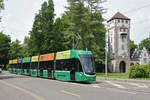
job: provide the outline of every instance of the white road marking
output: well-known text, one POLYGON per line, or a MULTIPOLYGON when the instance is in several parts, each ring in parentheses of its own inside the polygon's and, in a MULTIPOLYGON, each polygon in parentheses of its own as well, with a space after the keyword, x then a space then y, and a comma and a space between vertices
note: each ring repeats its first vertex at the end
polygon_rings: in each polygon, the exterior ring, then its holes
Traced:
POLYGON ((135 83, 128 83, 128 84, 136 86, 140 88, 147 88, 149 87, 145 84, 140 84, 142 85, 135 83))
POLYGON ((101 88, 98 84, 94 84, 93 86, 92 84, 92 87, 97 88, 101 88))
POLYGON ((114 83, 110 81, 105 81, 108 83, 116 87, 120 88, 125 89, 125 87, 121 85, 114 83))
POLYGON ((118 90, 110 88, 106 88, 111 91, 126 93, 131 94, 138 94, 135 92, 131 92, 122 90, 118 90))
POLYGON ((68 84, 80 86, 84 87, 88 87, 88 85, 77 83, 68 83, 68 84))

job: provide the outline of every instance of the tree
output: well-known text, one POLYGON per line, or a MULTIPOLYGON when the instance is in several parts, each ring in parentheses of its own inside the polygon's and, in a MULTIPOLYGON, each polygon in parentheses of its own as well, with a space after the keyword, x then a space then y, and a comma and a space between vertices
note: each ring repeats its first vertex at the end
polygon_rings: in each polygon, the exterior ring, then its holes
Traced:
POLYGON ((10 45, 9 56, 10 59, 15 59, 23 57, 22 56, 22 52, 21 54, 22 50, 22 46, 20 45, 20 41, 19 40, 15 40, 17 41, 13 41, 10 45))
POLYGON ((0 66, 4 66, 4 68, 6 68, 6 64, 7 64, 9 59, 8 55, 9 47, 10 49, 10 44, 11 40, 9 36, 4 34, 1 32, 0 33, 0 66))
POLYGON ((94 57, 96 61, 96 62, 104 64, 105 49, 105 36, 106 30, 103 24, 102 24, 104 20, 102 17, 102 9, 99 5, 101 2, 101 0, 68 0, 69 4, 69 7, 67 7, 67 11, 65 12, 64 16, 67 16, 68 27, 65 32, 71 37, 69 38, 73 37, 72 34, 78 34, 80 35, 82 39, 81 39, 80 43, 76 49, 81 49, 85 50, 87 49, 93 52, 94 57))
POLYGON ((53 31, 54 17, 55 16, 54 11, 54 5, 52 0, 48 0, 48 2, 45 1, 42 5, 41 9, 37 15, 36 13, 35 20, 33 25, 32 32, 31 30, 29 34, 30 36, 29 43, 28 43, 31 54, 31 55, 35 55, 39 54, 44 53, 52 52, 51 48, 52 48, 50 44, 52 44, 55 40, 52 38, 56 36, 55 35, 53 31))
POLYGON ((139 43, 139 48, 142 49, 143 49, 144 46, 148 51, 150 54, 150 35, 149 37, 141 41, 140 45, 139 43))
POLYGON ((138 48, 138 45, 135 44, 134 41, 130 40, 130 57, 131 57, 135 49, 138 48))
POLYGON ((31 53, 29 49, 28 42, 29 44, 29 37, 25 37, 24 40, 24 44, 20 46, 22 47, 21 53, 22 57, 27 57, 31 55, 31 53))
POLYGON ((57 18, 55 21, 53 29, 53 33, 55 33, 55 36, 53 36, 53 41, 54 39, 53 44, 51 41, 51 50, 55 52, 60 51, 68 50, 69 49, 69 45, 67 44, 68 40, 66 40, 65 35, 65 33, 63 33, 65 29, 65 25, 67 24, 64 23, 64 19, 57 18))
MULTIPOLYGON (((5 1, 1 0, 0 1, 0 13, 3 8, 4 10, 4 3, 3 2, 5 1)), ((1 21, 1 15, 0 17, 0 23, 1 21)))
POLYGON ((3 8, 4 10, 4 2, 3 4, 4 0, 0 0, 0 13, 3 8))

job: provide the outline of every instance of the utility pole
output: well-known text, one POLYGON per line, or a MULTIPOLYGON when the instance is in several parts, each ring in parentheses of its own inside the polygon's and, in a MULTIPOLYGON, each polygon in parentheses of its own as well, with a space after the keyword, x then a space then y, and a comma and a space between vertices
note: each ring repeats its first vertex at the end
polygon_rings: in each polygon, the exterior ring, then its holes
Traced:
POLYGON ((108 28, 106 24, 106 29, 105 42, 105 74, 107 77, 108 69, 107 71, 108 67, 107 62, 107 57, 108 45, 108 28))

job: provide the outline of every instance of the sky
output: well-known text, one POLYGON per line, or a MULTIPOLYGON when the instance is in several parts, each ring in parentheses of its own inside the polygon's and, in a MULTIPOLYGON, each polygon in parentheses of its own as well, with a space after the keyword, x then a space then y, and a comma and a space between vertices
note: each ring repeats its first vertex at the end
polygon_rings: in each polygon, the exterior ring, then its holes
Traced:
MULTIPOLYGON (((10 35, 12 40, 13 41, 17 39, 21 41, 23 43, 24 38, 26 35, 27 37, 29 32, 32 28, 33 23, 35 15, 41 7, 41 4, 46 0, 5 0, 5 10, 2 11, 2 13, 0 13, 0 17, 2 14, 2 21, 0 24, 0 31, 2 31, 6 34, 10 35)), ((107 9, 107 13, 103 14, 103 17, 108 20, 109 19, 116 13, 119 12, 123 13, 123 14, 131 19, 131 25, 130 36, 131 40, 134 40, 136 44, 141 43, 139 42, 146 38, 150 35, 150 27, 149 29, 150 23, 150 12, 149 14, 150 6, 150 0, 107 0, 102 6, 107 9)), ((67 0, 53 0, 55 6, 55 10, 56 18, 61 16, 66 9, 65 10, 65 6, 67 6, 67 0)))

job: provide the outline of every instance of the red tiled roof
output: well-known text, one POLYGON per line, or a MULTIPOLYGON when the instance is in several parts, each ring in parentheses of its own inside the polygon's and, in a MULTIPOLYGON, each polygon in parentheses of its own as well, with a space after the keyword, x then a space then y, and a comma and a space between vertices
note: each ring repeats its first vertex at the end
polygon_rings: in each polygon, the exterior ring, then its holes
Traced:
POLYGON ((111 19, 106 22, 108 22, 114 19, 120 19, 129 20, 131 19, 127 17, 119 12, 117 12, 111 19))

